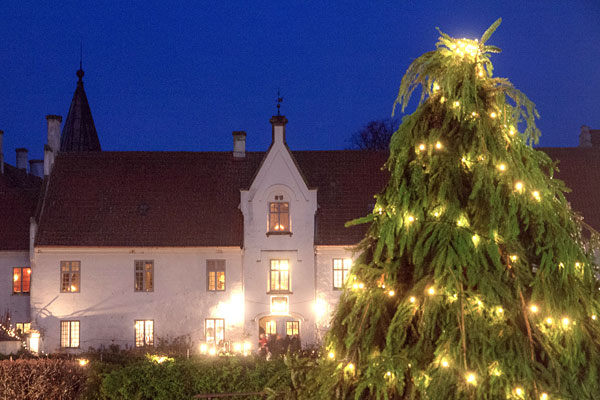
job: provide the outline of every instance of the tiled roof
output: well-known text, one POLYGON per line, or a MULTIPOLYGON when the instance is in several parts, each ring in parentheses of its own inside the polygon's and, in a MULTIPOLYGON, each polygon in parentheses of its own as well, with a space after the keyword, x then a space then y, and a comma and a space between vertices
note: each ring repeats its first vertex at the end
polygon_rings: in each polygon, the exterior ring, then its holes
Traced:
POLYGON ((90 151, 101 151, 100 143, 84 88, 82 79, 85 72, 81 69, 77 71, 78 81, 63 129, 60 142, 60 152, 90 151))
MULTIPOLYGON (((84 246, 243 246, 243 218, 239 209, 240 191, 249 187, 252 179, 264 156, 264 152, 248 152, 243 160, 234 159, 231 152, 100 152, 96 153, 61 153, 57 158, 50 181, 36 241, 37 245, 84 246)), ((387 158, 387 152, 343 151, 297 151, 292 153, 310 188, 318 188, 315 245, 354 245, 364 237, 367 225, 344 228, 347 221, 364 216, 372 210, 375 195, 387 182, 389 174, 381 169, 387 158)), ((600 229, 600 208, 597 203, 600 196, 600 148, 544 148, 553 159, 560 159, 558 178, 564 180, 573 192, 566 195, 575 210, 583 214, 584 221, 596 229, 600 229)))
POLYGON ((584 216, 584 222, 596 230, 600 232, 600 147, 572 147, 570 148, 538 148, 550 156, 554 161, 559 161, 558 166, 559 172, 555 175, 558 179, 563 180, 572 191, 564 195, 570 203, 573 210, 584 216))
POLYGON ((0 251, 29 250, 29 234, 30 218, 34 214, 42 180, 36 177, 5 163, 4 166, 4 174, 0 174, 0 251))

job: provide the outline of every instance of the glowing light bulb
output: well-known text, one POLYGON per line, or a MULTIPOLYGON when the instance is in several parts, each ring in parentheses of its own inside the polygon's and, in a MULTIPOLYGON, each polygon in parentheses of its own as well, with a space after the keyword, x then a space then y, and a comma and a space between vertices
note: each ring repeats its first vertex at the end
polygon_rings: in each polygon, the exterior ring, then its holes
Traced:
POLYGON ((485 76, 484 75, 484 73, 482 69, 481 68, 478 72, 478 76, 481 77, 485 76))
POLYGON ((348 369, 352 371, 353 369, 354 371, 354 365, 353 363, 349 363, 347 366, 348 369))
POLYGON ((414 303, 416 302, 416 298, 413 296, 412 295, 409 299, 410 303, 414 303))
POLYGON ((414 216, 410 215, 407 218, 408 222, 411 223, 415 221, 415 220, 414 216))
POLYGON ((512 255, 511 254, 510 259, 512 262, 516 262, 518 259, 518 255, 512 255))
POLYGON ((551 317, 547 317, 545 321, 548 325, 551 325, 553 323, 553 319, 551 317))
POLYGON ((387 371, 386 374, 387 377, 391 377, 392 373, 389 371, 387 371))
POLYGON ((514 136, 515 134, 515 129, 512 125, 509 129, 509 134, 510 136, 514 136))
POLYGON ((333 352, 329 352, 328 354, 328 358, 330 359, 334 359, 335 358, 335 354, 333 352))
POLYGON ((523 389, 519 387, 515 388, 515 394, 518 396, 522 396, 523 394, 523 389))
POLYGON ((388 293, 389 296, 392 297, 395 295, 395 291, 394 290, 390 290, 388 293))
POLYGON ((419 146, 419 150, 424 151, 426 148, 427 147, 423 144, 420 144, 419 146))
POLYGON ((497 116, 496 112, 493 112, 493 111, 489 114, 492 119, 495 119, 497 116))
POLYGON ((435 148, 439 150, 442 149, 442 145, 441 142, 438 141, 435 145, 435 148))
POLYGON ((531 305, 530 307, 530 311, 533 313, 537 313, 539 310, 537 306, 535 305, 531 305))
POLYGON ((453 108, 458 108, 460 106, 460 102, 458 101, 454 101, 453 104, 453 108))
POLYGON ((447 360, 442 360, 441 365, 444 368, 448 368, 449 366, 449 364, 447 360))
POLYGON ((498 308, 497 306, 497 313, 499 314, 503 314, 504 312, 503 308, 499 306, 498 308))
POLYGON ((89 362, 89 360, 85 359, 79 359, 79 364, 80 366, 84 366, 88 364, 89 362))
POLYGON ((433 86, 433 91, 436 92, 440 90, 440 87, 438 83, 434 83, 433 86))
POLYGON ((540 192, 538 191, 534 191, 532 192, 532 196, 536 201, 540 201, 541 199, 540 192))
POLYGON ((480 241, 480 237, 476 234, 472 236, 472 240, 475 246, 479 246, 478 245, 480 241))
POLYGON ((478 116, 478 113, 474 111, 471 113, 472 117, 474 117, 474 118, 478 116))
POLYGON ((444 104, 443 103, 447 100, 446 99, 443 95, 440 99, 440 103, 444 104))
POLYGON ((363 289, 364 288, 364 284, 363 283, 359 283, 358 286, 359 289, 363 289))
POLYGON ((216 355, 216 349, 213 347, 209 349, 209 355, 213 356, 216 355))
POLYGON ((563 317, 561 321, 564 327, 568 327, 571 321, 570 320, 568 317, 563 317))
POLYGON ((475 374, 471 373, 468 373, 466 376, 466 381, 471 384, 474 385, 476 385, 476 378, 475 374))
POLYGON ((592 320, 595 320, 593 321, 597 320, 597 316, 596 315, 593 315, 591 316, 592 320))
POLYGON ((13 278, 15 282, 19 280, 19 276, 18 274, 14 274, 14 277, 13 278))
POLYGON ((515 183, 515 189, 517 192, 521 192, 523 189, 523 183, 519 181, 515 183))
POLYGON ((500 164, 499 164, 497 168, 498 168, 498 170, 502 172, 506 171, 507 167, 506 164, 502 163, 500 164))
POLYGON ((429 295, 432 296, 435 294, 435 290, 434 287, 430 287, 427 292, 428 292, 429 295))
POLYGON ((548 400, 549 398, 548 394, 544 392, 544 394, 543 392, 540 396, 540 400, 548 400))
POLYGON ((354 289, 358 289, 358 284, 357 283, 353 283, 352 288, 354 289))

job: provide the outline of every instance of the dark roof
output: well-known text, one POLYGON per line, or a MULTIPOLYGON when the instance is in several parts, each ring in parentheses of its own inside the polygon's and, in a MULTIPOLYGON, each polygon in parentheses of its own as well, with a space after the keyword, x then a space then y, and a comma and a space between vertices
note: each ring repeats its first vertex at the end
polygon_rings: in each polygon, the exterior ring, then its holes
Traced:
POLYGON ((592 147, 596 147, 596 148, 600 147, 600 130, 598 129, 589 129, 590 136, 591 142, 592 147))
POLYGON ((62 132, 60 143, 60 152, 93 151, 101 151, 100 144, 87 98, 84 88, 82 79, 84 75, 83 69, 77 71, 78 80, 77 85, 62 132))
POLYGON ((30 219, 34 214, 37 201, 40 191, 41 179, 24 171, 5 163, 4 166, 4 174, 0 174, 0 251, 29 250, 29 233, 30 219))
MULTIPOLYGON (((95 153, 61 153, 57 158, 50 180, 37 238, 36 245, 82 246, 243 246, 243 218, 239 209, 240 189, 248 189, 265 152, 248 152, 245 159, 234 159, 231 152, 99 152, 95 153)), ((388 181, 388 172, 381 169, 387 158, 387 152, 347 151, 297 151, 292 153, 309 187, 318 189, 315 245, 354 245, 363 238, 367 225, 344 228, 347 221, 367 215, 373 209, 374 197, 388 181)), ((552 158, 560 160, 558 178, 564 180, 573 191, 565 195, 574 209, 584 215, 584 222, 600 230, 600 208, 597 203, 600 196, 600 148, 544 148, 552 158)))
MULTIPOLYGON (((231 152, 101 152, 97 153, 60 153, 56 160, 49 184, 36 241, 36 245, 83 246, 243 246, 243 218, 239 209, 240 189, 248 188, 254 175, 264 156, 264 152, 247 152, 244 159, 234 159, 231 152)), ((372 209, 373 197, 388 179, 379 170, 386 158, 385 154, 354 151, 300 151, 293 153, 310 186, 318 188, 317 244, 355 244, 364 236, 366 225, 345 229, 345 221, 366 215, 372 209)))
POLYGON ((600 231, 600 142, 597 147, 546 148, 539 148, 551 157, 554 161, 559 161, 558 166, 559 172, 555 175, 558 179, 563 180, 572 191, 564 195, 571 205, 572 209, 581 214, 584 218, 584 222, 596 230, 600 231))

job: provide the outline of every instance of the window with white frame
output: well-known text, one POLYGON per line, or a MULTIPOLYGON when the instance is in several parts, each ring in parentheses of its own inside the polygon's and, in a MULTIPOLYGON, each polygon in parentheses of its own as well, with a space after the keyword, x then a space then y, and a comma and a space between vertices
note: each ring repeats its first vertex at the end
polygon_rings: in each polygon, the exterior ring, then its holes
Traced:
POLYGON ((135 260, 135 272, 134 270, 135 278, 135 283, 134 290, 137 292, 146 292, 153 291, 154 285, 154 261, 150 260, 135 260))
POLYGON ((289 202, 283 202, 283 195, 275 195, 275 202, 269 202, 269 233, 290 233, 290 225, 289 202))
POLYGON ((286 335, 291 336, 295 335, 299 335, 299 321, 286 321, 286 335))
POLYGON ((207 272, 207 291, 225 291, 226 274, 225 273, 225 260, 207 260, 206 268, 207 272))
POLYGON ((277 333, 277 324, 275 320, 269 320, 271 321, 267 321, 265 325, 265 333, 268 335, 276 335, 277 333))
POLYGON ((28 333, 31 329, 31 323, 17 323, 19 322, 15 323, 15 329, 19 334, 24 335, 28 333))
POLYGON ((61 339, 60 344, 62 348, 78 348, 80 345, 80 321, 75 321, 64 320, 60 322, 60 337, 61 339))
POLYGON ((75 293, 80 291, 80 261, 61 261, 61 292, 66 293, 75 293))
POLYGON ((290 292, 290 281, 289 260, 283 259, 271 259, 270 262, 269 287, 270 292, 290 292))
POLYGON ((205 340, 206 342, 219 344, 220 342, 224 341, 224 319, 220 318, 206 318, 205 321, 205 340))
POLYGON ((343 285, 347 280, 348 275, 352 266, 352 259, 348 258, 343 259, 341 258, 333 258, 333 289, 342 289, 343 285))
POLYGON ((135 334, 135 347, 154 346, 154 324, 153 320, 134 320, 135 334))
POLYGON ((29 294, 30 290, 31 268, 27 267, 14 267, 13 270, 13 294, 29 294))

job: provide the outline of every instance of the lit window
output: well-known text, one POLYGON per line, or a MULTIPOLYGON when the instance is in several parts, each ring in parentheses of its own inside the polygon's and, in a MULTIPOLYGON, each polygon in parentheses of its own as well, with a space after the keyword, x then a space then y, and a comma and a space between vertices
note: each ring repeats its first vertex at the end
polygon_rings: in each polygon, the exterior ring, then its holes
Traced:
POLYGON ((15 325, 15 329, 19 334, 23 335, 29 333, 29 332, 31 329, 31 324, 29 323, 16 323, 15 325))
POLYGON ((269 285, 270 291, 282 291, 289 292, 290 288, 289 279, 289 264, 288 260, 279 260, 275 259, 270 261, 270 283, 269 285))
POLYGON ((61 333, 61 348, 78 348, 80 340, 80 321, 61 321, 61 333))
POLYGON ((154 262, 150 260, 135 260, 135 291, 153 291, 153 284, 154 266, 154 262))
POLYGON ((295 335, 299 335, 299 321, 287 321, 286 324, 286 335, 291 336, 295 335))
POLYGON ((65 293, 72 292, 80 292, 80 261, 61 261, 61 292, 65 293))
POLYGON ((341 289, 343 285, 346 281, 352 265, 352 259, 343 259, 337 258, 333 260, 333 289, 341 289))
POLYGON ((208 291, 225 291, 225 260, 207 260, 207 277, 208 291))
POLYGON ((154 327, 153 320, 135 320, 135 347, 154 346, 154 327))
POLYGON ((269 320, 271 321, 267 321, 265 325, 265 331, 267 335, 276 335, 277 331, 277 325, 275 320, 269 320))
MULTIPOLYGON (((274 202, 269 204, 269 233, 290 233, 289 214, 289 203, 285 202, 274 202)), ((275 196, 278 197, 283 198, 283 196, 275 196)))
POLYGON ((271 297, 271 313, 274 314, 287 314, 289 310, 288 303, 288 298, 283 296, 279 297, 271 297))
POLYGON ((205 341, 210 343, 214 343, 218 344, 224 341, 224 319, 209 318, 205 320, 205 341))
POLYGON ((13 294, 30 293, 30 288, 31 268, 27 267, 17 267, 13 269, 13 294))

